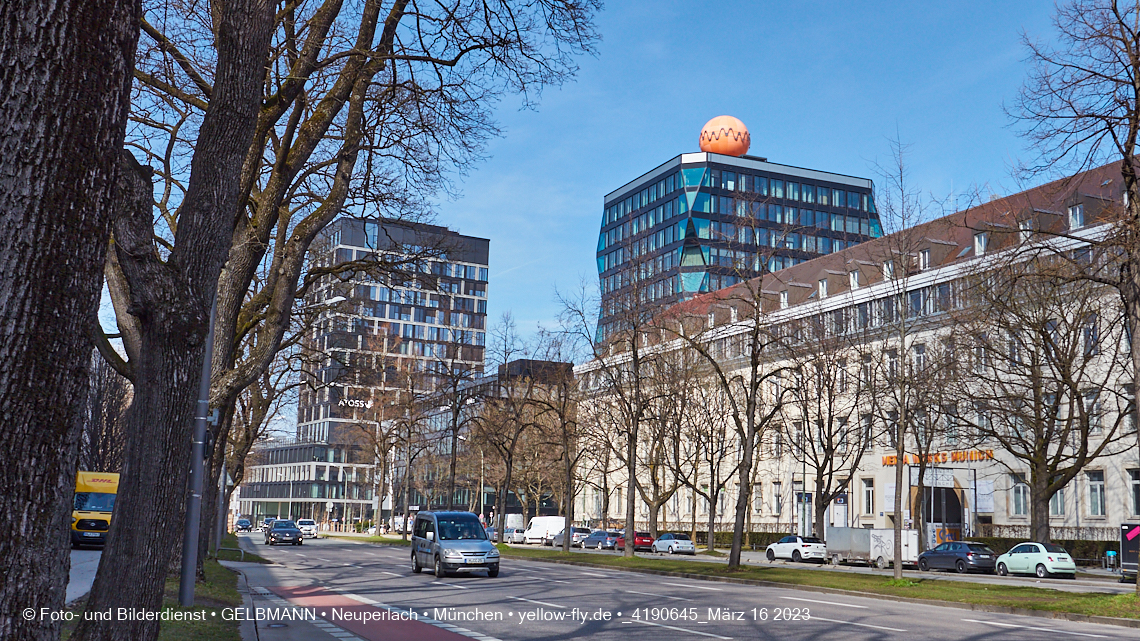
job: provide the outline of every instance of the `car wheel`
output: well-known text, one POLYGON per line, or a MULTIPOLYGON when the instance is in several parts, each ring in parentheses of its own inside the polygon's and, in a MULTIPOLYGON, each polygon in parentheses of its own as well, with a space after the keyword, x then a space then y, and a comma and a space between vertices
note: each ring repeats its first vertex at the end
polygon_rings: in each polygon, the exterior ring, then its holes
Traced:
POLYGON ((792 561, 796 563, 798 563, 802 562, 802 557, 799 551, 798 550, 794 550, 792 556, 792 561))
POLYGON ((418 559, 414 551, 411 556, 411 560, 412 572, 417 574, 421 572, 423 568, 419 565, 418 559))
POLYGON ((670 546, 668 550, 669 554, 671 555, 675 554, 675 550, 673 546, 670 546))
POLYGON ((1036 567, 1036 576, 1039 578, 1045 578, 1049 577, 1049 573, 1043 564, 1038 564, 1036 567))
POLYGON ((879 556, 876 560, 875 564, 878 569, 885 569, 888 565, 888 564, 884 556, 879 556))
POLYGON ((601 542, 599 542, 596 549, 599 551, 602 551, 603 549, 603 543, 601 542))
POLYGON ((997 574, 1000 576, 1008 576, 1008 571, 1007 566, 1003 563, 999 563, 997 567, 997 574))
POLYGON ((919 560, 919 567, 921 571, 929 571, 929 564, 927 559, 924 558, 919 560))
POLYGON ((958 573, 966 573, 968 569, 966 563, 962 560, 958 560, 955 567, 958 573))
POLYGON ((499 574, 499 569, 497 565, 495 567, 488 569, 488 578, 496 578, 499 574))
POLYGON ((435 559, 435 564, 434 571, 436 578, 446 578, 446 572, 443 564, 440 558, 437 556, 435 559))
POLYGON ((769 562, 774 562, 775 558, 774 550, 768 549, 766 553, 766 557, 769 562))

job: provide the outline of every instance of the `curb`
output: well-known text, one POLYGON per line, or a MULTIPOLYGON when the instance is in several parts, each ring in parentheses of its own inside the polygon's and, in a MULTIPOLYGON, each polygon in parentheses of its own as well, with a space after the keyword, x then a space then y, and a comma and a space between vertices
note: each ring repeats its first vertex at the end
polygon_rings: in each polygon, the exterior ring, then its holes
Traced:
MULTIPOLYGON (((218 561, 222 566, 238 574, 239 579, 238 584, 236 589, 242 597, 243 607, 247 608, 247 612, 252 612, 254 607, 251 590, 250 590, 247 577, 245 573, 241 568, 229 565, 234 562, 222 561, 218 561)), ((244 618, 239 625, 239 635, 243 641, 259 641, 259 636, 256 626, 256 622, 248 618, 244 618)))
POLYGON ((968 610, 1090 623, 1140 629, 1140 619, 1131 619, 1064 612, 995 606, 888 595, 858 591, 797 584, 680 572, 636 568, 621 568, 604 565, 554 559, 541 559, 520 556, 511 558, 521 560, 593 568, 635 573, 763 587, 799 590, 821 593, 846 595, 968 610))

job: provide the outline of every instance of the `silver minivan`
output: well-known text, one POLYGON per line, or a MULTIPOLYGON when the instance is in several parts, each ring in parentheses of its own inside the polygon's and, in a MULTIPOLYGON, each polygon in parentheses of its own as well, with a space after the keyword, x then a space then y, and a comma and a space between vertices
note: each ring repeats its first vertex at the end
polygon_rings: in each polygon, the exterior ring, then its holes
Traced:
POLYGON ((412 572, 419 573, 425 567, 433 569, 435 575, 441 578, 452 572, 486 571, 489 577, 498 577, 500 554, 488 537, 476 515, 469 512, 419 512, 416 517, 411 538, 411 554, 412 572))

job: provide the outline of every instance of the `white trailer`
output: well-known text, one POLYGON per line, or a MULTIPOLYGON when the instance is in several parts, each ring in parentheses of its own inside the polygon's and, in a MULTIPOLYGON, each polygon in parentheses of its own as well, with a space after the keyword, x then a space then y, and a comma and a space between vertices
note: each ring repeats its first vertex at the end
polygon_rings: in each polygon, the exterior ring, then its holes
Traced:
MULTIPOLYGON (((873 564, 881 568, 889 567, 893 564, 894 552, 894 529, 838 528, 832 527, 827 529, 827 548, 830 562, 834 564, 858 562, 873 564)), ((907 529, 902 531, 902 564, 907 565, 916 565, 919 551, 918 543, 918 530, 907 529)))

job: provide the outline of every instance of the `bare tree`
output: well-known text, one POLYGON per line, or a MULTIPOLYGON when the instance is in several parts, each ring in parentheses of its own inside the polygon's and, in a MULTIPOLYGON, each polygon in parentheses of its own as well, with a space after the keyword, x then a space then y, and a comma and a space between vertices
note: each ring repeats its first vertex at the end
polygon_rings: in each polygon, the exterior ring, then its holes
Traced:
POLYGON ((80 437, 79 460, 79 469, 98 472, 120 472, 122 465, 126 435, 123 422, 124 414, 130 402, 131 388, 130 383, 106 363, 96 349, 92 355, 94 361, 84 414, 82 418, 82 433, 80 437))
MULTIPOLYGON (((1071 173, 1107 162, 1118 162, 1123 183, 1124 206, 1108 217, 1115 224, 1101 243, 1121 255, 1120 267, 1114 273, 1097 275, 1095 279, 1116 289, 1123 304, 1126 322, 1132 342, 1130 372, 1133 381, 1140 380, 1140 348, 1135 342, 1140 334, 1140 185, 1135 157, 1140 130, 1140 2, 1111 0, 1076 0, 1057 7, 1053 22, 1057 32, 1055 47, 1023 37, 1032 67, 1010 114, 1023 126, 1022 132, 1037 153, 1036 161, 1021 168, 1029 177, 1064 169, 1071 173)), ((1140 435, 1138 431, 1136 448, 1140 452, 1140 435)))
MULTIPOLYGON (((1075 277, 1072 262, 1046 254, 1037 257, 1017 260, 977 275, 971 282, 971 306, 975 312, 956 332, 957 347, 972 355, 972 372, 962 380, 958 397, 974 399, 974 407, 960 407, 958 421, 982 442, 996 443, 1025 469, 1010 469, 1011 473, 1029 472, 1022 482, 1029 487, 1028 505, 1033 541, 1050 542, 1049 501, 1091 462, 1100 457, 1116 454, 1128 446, 1132 436, 1126 428, 1133 409, 1126 351, 1117 348, 1125 342, 1124 321, 1107 286, 1075 277)), ((1084 271, 1098 267, 1107 257, 1090 253, 1084 271)))

